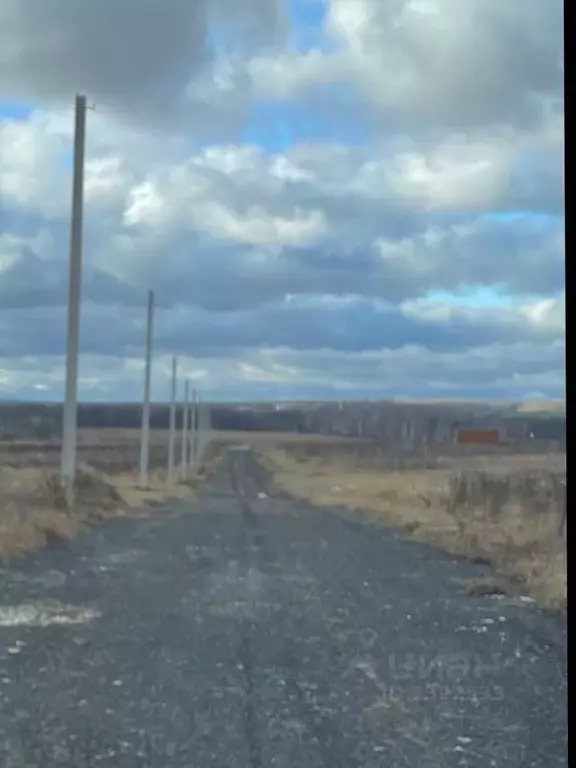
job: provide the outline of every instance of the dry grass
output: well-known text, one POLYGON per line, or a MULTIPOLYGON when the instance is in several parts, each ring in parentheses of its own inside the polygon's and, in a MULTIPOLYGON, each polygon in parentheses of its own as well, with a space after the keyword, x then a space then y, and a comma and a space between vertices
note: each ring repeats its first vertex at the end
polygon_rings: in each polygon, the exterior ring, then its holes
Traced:
POLYGON ((262 446, 282 448, 285 444, 303 445, 310 446, 309 450, 314 450, 316 446, 339 445, 349 448, 351 444, 376 445, 373 438, 351 438, 338 435, 309 434, 293 432, 255 431, 221 431, 212 432, 212 442, 228 445, 242 443, 248 443, 256 447, 262 446))
POLYGON ((111 518, 123 512, 125 506, 120 492, 106 476, 86 467, 79 470, 75 506, 68 510, 57 473, 35 469, 21 469, 5 468, 0 471, 0 557, 10 557, 58 539, 71 539, 87 524, 111 518))
POLYGON ((490 563, 504 583, 512 584, 549 607, 563 607, 566 599, 565 479, 560 472, 536 468, 534 457, 511 457, 503 474, 501 458, 498 473, 484 470, 489 464, 478 462, 483 471, 475 470, 469 456, 464 463, 465 471, 459 471, 454 461, 448 469, 415 469, 400 471, 377 468, 371 460, 364 461, 352 441, 336 449, 292 440, 254 447, 260 449, 263 463, 272 471, 279 486, 293 496, 313 501, 317 504, 364 511, 374 518, 403 529, 411 536, 473 559, 490 563))
MULTIPOLYGON (((79 463, 96 468, 107 474, 134 474, 139 466, 140 454, 140 429, 125 429, 103 428, 101 429, 79 429, 77 451, 79 463)), ((61 446, 58 440, 44 441, 0 441, 0 467, 28 468, 33 467, 54 470, 59 467, 61 446)), ((150 433, 149 467, 160 478, 167 464, 169 435, 168 430, 152 429, 150 433)), ((181 443, 181 434, 177 434, 176 447, 177 461, 180 457, 181 443)), ((208 433, 203 433, 201 440, 204 445, 208 433)))
MULTIPOLYGON (((61 486, 52 451, 27 467, 23 461, 15 462, 16 466, 0 466, 0 558, 14 556, 28 550, 43 546, 51 541, 71 539, 87 525, 127 515, 149 515, 153 505, 184 496, 199 486, 218 460, 220 448, 208 445, 198 466, 185 477, 172 484, 168 484, 165 470, 156 469, 150 472, 148 488, 142 490, 136 486, 134 468, 126 472, 124 460, 114 464, 110 457, 103 464, 120 469, 112 475, 86 464, 81 465, 77 473, 76 493, 73 507, 68 509, 61 486)), ((118 446, 111 441, 110 445, 115 453, 118 446)))

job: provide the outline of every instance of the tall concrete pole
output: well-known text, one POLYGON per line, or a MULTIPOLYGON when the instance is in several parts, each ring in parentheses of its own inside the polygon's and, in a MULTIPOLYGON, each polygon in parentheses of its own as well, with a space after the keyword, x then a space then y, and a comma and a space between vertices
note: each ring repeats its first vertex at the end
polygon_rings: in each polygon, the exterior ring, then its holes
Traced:
POLYGON ((61 481, 65 490, 66 500, 69 505, 73 504, 76 461, 77 424, 77 392, 79 329, 81 288, 83 216, 85 144, 86 132, 86 115, 87 105, 85 96, 77 95, 75 105, 75 122, 72 209, 69 252, 69 272, 66 373, 61 460, 61 481))
POLYGON ((197 424, 197 394, 195 389, 193 387, 192 394, 190 412, 190 428, 189 441, 190 449, 189 462, 190 468, 194 466, 196 458, 195 448, 195 444, 197 424))
POLYGON ((202 418, 203 409, 201 397, 198 394, 197 400, 195 418, 194 452, 194 460, 196 464, 201 456, 199 456, 200 450, 201 430, 203 429, 202 418))
POLYGON ((145 372, 144 383, 141 434, 140 466, 138 483, 141 488, 148 488, 149 455, 150 429, 150 401, 151 379, 152 355, 153 324, 154 306, 154 292, 150 290, 148 293, 147 312, 146 336, 145 372))
POLYGON ((181 471, 182 479, 186 478, 188 471, 187 455, 188 443, 188 412, 189 390, 189 382, 187 379, 184 383, 184 400, 182 408, 182 446, 181 471))
POLYGON ((196 414, 196 390, 192 386, 192 382, 190 382, 190 391, 192 392, 192 396, 190 404, 190 417, 189 426, 190 424, 189 440, 188 440, 190 447, 189 449, 190 453, 188 457, 188 463, 191 467, 194 463, 194 442, 196 414))
POLYGON ((172 483, 174 479, 175 449, 176 429, 176 406, 177 384, 177 358, 173 356, 172 367, 171 400, 170 405, 170 409, 168 459, 168 482, 172 483))

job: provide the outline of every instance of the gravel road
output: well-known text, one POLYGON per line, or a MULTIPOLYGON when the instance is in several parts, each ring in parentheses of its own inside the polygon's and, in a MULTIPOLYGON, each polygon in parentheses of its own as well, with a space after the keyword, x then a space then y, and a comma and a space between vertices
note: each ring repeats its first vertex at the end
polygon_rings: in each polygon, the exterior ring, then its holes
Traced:
POLYGON ((134 768, 350 768, 553 767, 567 765, 565 626, 561 618, 518 600, 468 596, 465 580, 483 576, 483 569, 339 513, 278 497, 271 492, 266 475, 248 451, 233 449, 225 455, 215 475, 198 496, 159 508, 152 517, 120 520, 88 531, 73 542, 27 555, 0 570, 0 767, 51 768, 55 766, 134 768))

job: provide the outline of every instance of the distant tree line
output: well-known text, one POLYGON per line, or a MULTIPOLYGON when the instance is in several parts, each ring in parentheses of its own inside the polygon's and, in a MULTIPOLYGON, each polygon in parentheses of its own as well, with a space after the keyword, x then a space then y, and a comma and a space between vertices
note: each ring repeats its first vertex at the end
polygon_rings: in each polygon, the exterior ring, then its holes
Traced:
MULTIPOLYGON (((502 439, 514 441, 535 439, 565 442, 566 428, 565 418, 549 416, 500 415, 481 405, 369 402, 323 403, 282 406, 260 404, 256 405, 212 405, 211 410, 212 429, 232 431, 266 431, 340 435, 379 439, 407 447, 429 443, 444 443, 453 441, 459 429, 497 429, 502 439)), ((4 440, 58 440, 61 436, 62 406, 55 404, 0 404, 0 438, 4 440)), ((141 404, 82 404, 78 407, 78 423, 80 428, 104 428, 139 429, 141 420, 141 404)), ((169 425, 169 406, 155 404, 151 409, 151 429, 167 429, 169 425)), ((178 428, 182 424, 178 413, 178 428)))

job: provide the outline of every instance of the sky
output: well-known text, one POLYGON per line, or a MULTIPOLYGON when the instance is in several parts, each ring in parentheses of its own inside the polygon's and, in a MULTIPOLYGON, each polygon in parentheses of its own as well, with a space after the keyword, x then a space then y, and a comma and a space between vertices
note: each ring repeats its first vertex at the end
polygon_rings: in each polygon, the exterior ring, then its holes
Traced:
POLYGON ((75 93, 85 94, 91 105, 87 125, 79 396, 84 401, 130 401, 142 397, 146 291, 156 291, 152 398, 167 400, 172 356, 206 400, 414 397, 521 400, 565 397, 565 370, 563 17, 561 0, 170 0, 33 0, 0 0, 0 400, 60 400, 64 387, 68 251, 75 93))

